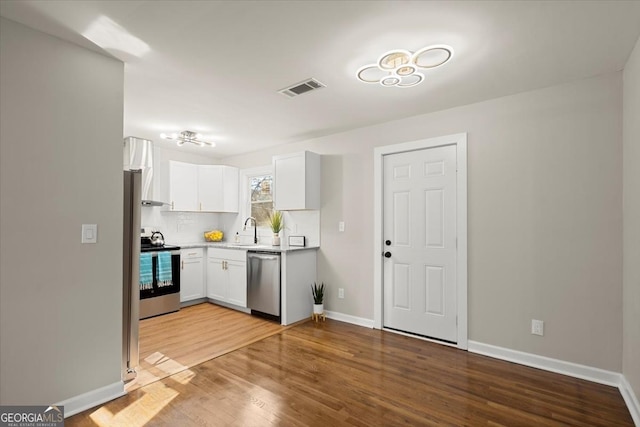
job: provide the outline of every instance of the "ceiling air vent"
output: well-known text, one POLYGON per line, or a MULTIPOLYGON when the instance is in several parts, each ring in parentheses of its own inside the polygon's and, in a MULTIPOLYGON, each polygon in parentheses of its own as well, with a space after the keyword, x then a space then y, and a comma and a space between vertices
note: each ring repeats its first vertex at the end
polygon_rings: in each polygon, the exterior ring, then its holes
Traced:
POLYGON ((278 92, 288 97, 294 97, 308 92, 326 87, 323 83, 320 82, 313 78, 311 78, 298 83, 280 90, 278 92))

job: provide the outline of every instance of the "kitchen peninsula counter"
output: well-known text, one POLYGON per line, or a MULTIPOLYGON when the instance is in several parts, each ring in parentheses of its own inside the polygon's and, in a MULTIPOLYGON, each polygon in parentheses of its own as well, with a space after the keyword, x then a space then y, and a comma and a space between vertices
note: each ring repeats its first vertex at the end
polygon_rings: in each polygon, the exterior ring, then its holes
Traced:
POLYGON ((284 253, 305 250, 314 250, 319 249, 319 246, 313 246, 297 247, 285 245, 279 246, 265 245, 261 244, 253 245, 238 244, 227 242, 193 242, 189 243, 181 243, 176 245, 183 249, 196 248, 214 248, 240 250, 263 251, 284 253))
MULTIPOLYGON (((252 251, 262 251, 281 254, 280 261, 281 281, 280 285, 281 311, 280 319, 282 325, 288 325, 307 318, 311 315, 313 301, 310 288, 311 284, 317 281, 317 250, 320 246, 292 247, 288 246, 256 245, 242 245, 225 242, 195 242, 191 243, 179 243, 180 248, 186 252, 198 248, 204 249, 204 258, 211 257, 211 252, 216 252, 217 259, 228 258, 229 265, 242 260, 244 269, 247 252, 252 251), (230 250, 225 255, 220 254, 226 250, 230 250)), ((245 304, 238 306, 239 302, 231 302, 235 305, 223 305, 246 312, 248 308, 245 304)), ((207 293, 208 301, 220 304, 220 300, 207 293)), ((207 288, 212 285, 211 278, 207 276, 207 288)))

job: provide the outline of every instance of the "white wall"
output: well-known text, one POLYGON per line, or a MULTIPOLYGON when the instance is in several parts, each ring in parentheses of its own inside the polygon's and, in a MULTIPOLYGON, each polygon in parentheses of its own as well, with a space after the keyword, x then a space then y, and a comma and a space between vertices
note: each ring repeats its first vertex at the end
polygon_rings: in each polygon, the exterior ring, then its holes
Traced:
POLYGON ((640 396, 640 214, 640 38, 624 69, 624 86, 623 99, 624 119, 623 123, 624 135, 623 151, 624 159, 623 169, 624 207, 624 225, 623 234, 624 246, 623 279, 624 322, 623 333, 623 373, 633 389, 636 396, 640 396))
POLYGON ((0 404, 51 404, 120 381, 122 297, 122 195, 123 63, 1 18, 0 25, 0 235, 0 404), (80 243, 82 223, 98 223, 98 244, 86 245, 80 243))
POLYGON ((613 74, 396 121, 221 160, 239 167, 252 167, 269 163, 271 156, 306 149, 322 154, 321 248, 319 252, 318 279, 328 284, 327 309, 372 320, 373 316, 373 237, 373 147, 468 131, 469 336, 472 340, 620 372, 622 355, 622 73, 613 74), (545 337, 533 336, 529 333, 531 318, 545 320, 545 337), (336 299, 338 287, 345 288, 345 299, 336 299), (337 226, 341 220, 346 222, 346 231, 339 234, 337 226))

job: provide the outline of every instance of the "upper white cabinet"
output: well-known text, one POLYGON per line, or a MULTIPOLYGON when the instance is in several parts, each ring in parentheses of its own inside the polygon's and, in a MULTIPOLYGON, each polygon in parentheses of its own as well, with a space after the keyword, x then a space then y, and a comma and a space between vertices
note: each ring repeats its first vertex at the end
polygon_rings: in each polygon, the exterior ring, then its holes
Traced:
POLYGON ((274 209, 279 210, 320 210, 320 186, 321 180, 320 155, 309 151, 283 155, 273 157, 274 181, 274 209))
POLYGON ((221 165, 199 165, 173 161, 169 161, 169 191, 170 209, 176 211, 219 212, 238 212, 238 169, 233 167, 221 165))
POLYGON ((219 212, 238 212, 239 188, 238 169, 233 167, 221 165, 198 165, 199 198, 200 210, 204 211, 219 212))
POLYGON ((169 201, 171 210, 180 211, 198 211, 198 174, 197 165, 186 163, 171 161, 169 163, 169 201))
POLYGON ((219 187, 222 182, 222 169, 215 166, 197 166, 197 170, 199 187, 199 210, 204 211, 220 211, 223 207, 224 204, 223 191, 216 191, 215 187, 219 187))

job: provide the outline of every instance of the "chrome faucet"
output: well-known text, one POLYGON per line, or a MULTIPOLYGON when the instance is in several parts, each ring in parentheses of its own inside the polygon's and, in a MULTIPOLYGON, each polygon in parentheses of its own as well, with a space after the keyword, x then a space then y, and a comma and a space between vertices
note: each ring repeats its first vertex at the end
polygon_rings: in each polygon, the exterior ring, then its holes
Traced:
POLYGON ((250 217, 245 220, 244 225, 243 231, 246 231, 247 227, 247 223, 251 220, 253 220, 254 228, 254 244, 256 244, 258 243, 257 232, 257 223, 255 218, 254 217, 250 217))

